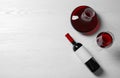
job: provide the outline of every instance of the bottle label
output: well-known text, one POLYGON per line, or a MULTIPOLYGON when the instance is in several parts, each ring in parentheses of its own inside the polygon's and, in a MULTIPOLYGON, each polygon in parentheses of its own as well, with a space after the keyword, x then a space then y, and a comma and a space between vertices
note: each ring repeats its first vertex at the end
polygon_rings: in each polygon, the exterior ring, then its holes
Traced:
POLYGON ((82 46, 77 50, 76 49, 75 54, 81 59, 83 63, 85 63, 91 59, 92 57, 92 56, 87 49, 83 46, 82 46))

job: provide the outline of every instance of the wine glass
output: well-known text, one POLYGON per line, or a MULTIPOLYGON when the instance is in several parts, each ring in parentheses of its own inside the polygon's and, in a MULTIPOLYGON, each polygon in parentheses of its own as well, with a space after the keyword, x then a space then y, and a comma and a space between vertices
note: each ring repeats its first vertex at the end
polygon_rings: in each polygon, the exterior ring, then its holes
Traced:
POLYGON ((102 48, 107 48, 111 46, 113 42, 114 38, 113 34, 111 32, 107 31, 108 32, 101 32, 97 35, 96 39, 98 46, 100 46, 102 48))

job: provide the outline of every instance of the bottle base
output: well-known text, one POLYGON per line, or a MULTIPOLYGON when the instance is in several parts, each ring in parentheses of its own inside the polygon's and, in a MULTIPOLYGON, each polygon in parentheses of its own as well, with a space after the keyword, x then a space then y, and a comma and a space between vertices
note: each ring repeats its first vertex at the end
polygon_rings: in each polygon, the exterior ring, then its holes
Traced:
POLYGON ((84 64, 89 68, 91 72, 96 72, 100 67, 100 66, 93 57, 84 64))

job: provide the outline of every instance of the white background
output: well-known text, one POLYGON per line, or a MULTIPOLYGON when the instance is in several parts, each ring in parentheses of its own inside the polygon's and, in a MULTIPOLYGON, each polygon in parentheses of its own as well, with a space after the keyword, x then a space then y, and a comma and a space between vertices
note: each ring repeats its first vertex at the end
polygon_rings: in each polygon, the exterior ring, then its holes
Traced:
POLYGON ((120 1, 118 0, 0 0, 0 78, 119 78, 120 76, 120 28, 120 24, 119 20, 120 16, 120 1), (99 31, 93 35, 91 36, 86 36, 79 33, 72 28, 70 21, 70 18, 71 12, 77 7, 81 5, 86 5, 90 6, 96 11, 99 16, 101 20, 101 27, 99 31), (72 46, 64 36, 68 31, 72 35, 76 41, 83 43, 83 44, 91 53, 96 59, 101 66, 103 70, 103 75, 102 73, 99 77, 90 72, 86 66, 79 60, 73 52, 72 50, 72 46), (109 31, 113 33, 114 35, 114 42, 112 46, 110 48, 104 49, 99 48, 96 43, 96 35, 102 31, 109 31))

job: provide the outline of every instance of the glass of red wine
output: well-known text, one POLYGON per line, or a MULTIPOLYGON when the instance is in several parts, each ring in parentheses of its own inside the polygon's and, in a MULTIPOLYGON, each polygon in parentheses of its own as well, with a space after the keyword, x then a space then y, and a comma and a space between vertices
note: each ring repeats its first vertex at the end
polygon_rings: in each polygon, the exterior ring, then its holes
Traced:
POLYGON ((102 48, 107 48, 111 46, 113 42, 113 34, 110 32, 102 32, 98 34, 96 38, 96 39, 98 46, 100 46, 102 48))

